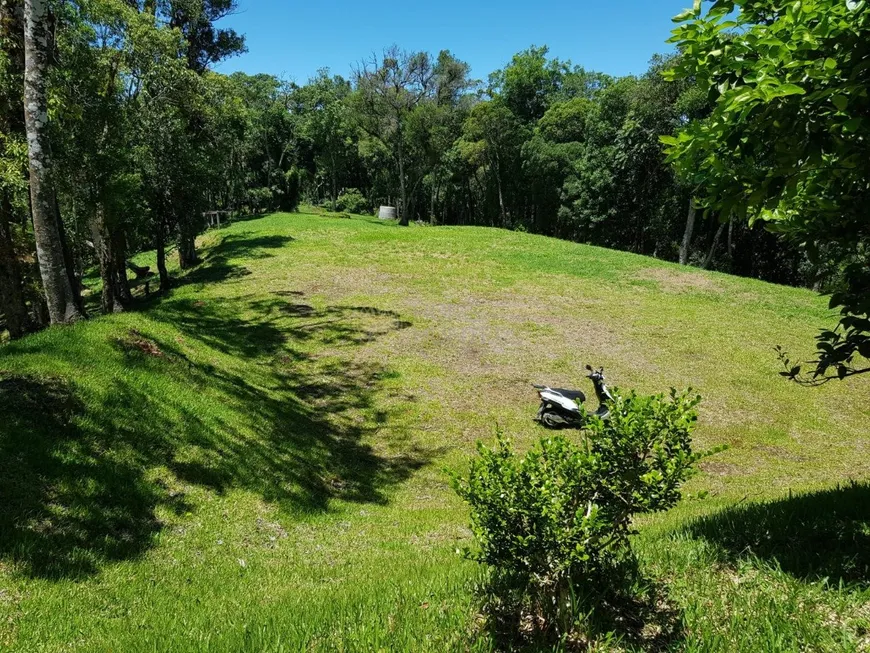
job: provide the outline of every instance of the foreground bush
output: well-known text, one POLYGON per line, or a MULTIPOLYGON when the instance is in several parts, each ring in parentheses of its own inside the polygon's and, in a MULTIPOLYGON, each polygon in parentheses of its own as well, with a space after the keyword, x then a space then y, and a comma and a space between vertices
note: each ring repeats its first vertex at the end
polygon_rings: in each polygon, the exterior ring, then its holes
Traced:
POLYGON ((539 630, 568 634, 580 612, 603 601, 612 603, 631 583, 634 563, 629 540, 633 515, 666 510, 679 500, 681 487, 700 455, 692 452, 691 437, 700 397, 672 390, 670 396, 616 395, 609 421, 592 418, 584 437, 576 441, 562 435, 543 437, 535 448, 523 456, 516 453, 507 439, 499 434, 497 448, 491 449, 479 444, 479 457, 473 461, 468 475, 454 480, 457 492, 471 507, 472 528, 478 547, 470 556, 487 566, 489 572, 488 607, 491 617, 502 618, 506 612, 522 616, 539 630))

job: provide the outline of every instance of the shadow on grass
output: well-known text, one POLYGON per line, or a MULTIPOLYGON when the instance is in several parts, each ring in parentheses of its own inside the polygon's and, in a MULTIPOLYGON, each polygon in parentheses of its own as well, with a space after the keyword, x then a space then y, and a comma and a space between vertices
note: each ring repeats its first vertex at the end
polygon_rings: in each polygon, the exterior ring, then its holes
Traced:
POLYGON ((108 441, 92 437, 76 423, 85 416, 85 408, 70 385, 58 379, 36 379, 19 377, 0 380, 0 418, 3 434, 0 440, 0 559, 11 559, 21 564, 28 575, 56 577, 95 572, 97 559, 118 560, 138 555, 147 546, 151 536, 159 527, 153 508, 160 501, 180 512, 188 508, 183 497, 168 497, 160 487, 145 482, 136 462, 117 452, 108 441))
MULTIPOLYGON (((84 359, 94 363, 75 381, 8 375, 0 381, 0 562, 27 576, 55 579, 84 577, 99 571, 106 563, 135 558, 149 549, 164 526, 160 514, 184 514, 196 508, 188 497, 194 486, 222 493, 234 488, 249 490, 278 505, 286 515, 301 516, 329 511, 333 500, 368 503, 386 503, 390 487, 405 480, 440 452, 416 448, 403 433, 392 430, 389 445, 374 450, 364 439, 388 424, 394 415, 380 406, 413 400, 405 395, 381 402, 391 392, 383 383, 394 375, 382 365, 355 362, 352 348, 410 325, 395 314, 368 307, 330 307, 319 310, 302 304, 300 292, 278 296, 203 302, 178 298, 152 304, 148 318, 170 325, 181 334, 170 339, 138 328, 76 349, 40 351, 37 343, 23 339, 6 353, 51 355, 80 367, 84 359), (329 346, 330 356, 319 358, 299 349, 304 344, 315 351, 329 346)), ((274 240, 254 239, 254 243, 230 242, 227 248, 250 255, 274 240)))
POLYGON ((207 249, 207 256, 204 263, 175 282, 180 285, 203 284, 232 279, 238 279, 249 275, 250 271, 236 261, 267 258, 273 255, 267 250, 284 248, 295 240, 290 236, 273 235, 259 236, 244 232, 242 233, 220 234, 220 241, 207 249))
POLYGON ((383 219, 373 216, 364 215, 357 218, 357 219, 370 224, 380 226, 395 227, 399 227, 399 222, 395 219, 383 219))
POLYGON ((736 506, 699 520, 689 527, 689 533, 696 538, 703 538, 715 544, 723 561, 731 563, 744 559, 758 559, 774 565, 797 578, 808 581, 828 580, 836 586, 840 581, 863 589, 870 586, 870 485, 853 483, 845 487, 794 496, 774 501, 736 506))

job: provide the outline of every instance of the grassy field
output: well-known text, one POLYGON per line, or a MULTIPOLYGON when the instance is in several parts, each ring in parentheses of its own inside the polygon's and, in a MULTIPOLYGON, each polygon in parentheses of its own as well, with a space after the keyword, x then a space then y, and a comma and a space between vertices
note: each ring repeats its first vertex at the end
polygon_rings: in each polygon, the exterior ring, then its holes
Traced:
MULTIPOLYGON (((495 646, 481 629, 472 591, 479 571, 455 552, 469 542, 466 511, 448 486, 446 470, 462 468, 477 440, 492 441, 497 425, 525 447, 543 432, 531 420, 538 405, 531 381, 585 386, 582 364, 604 365, 612 384, 650 393, 691 385, 703 395, 697 446, 730 445, 729 450, 705 461, 676 510, 640 522, 636 544, 646 575, 660 579, 677 631, 656 643, 672 651, 870 651, 870 488, 869 379, 806 390, 781 380, 773 345, 808 354, 815 329, 830 322, 824 301, 808 291, 688 269, 642 257, 518 233, 476 228, 401 228, 371 219, 281 214, 234 224, 203 237, 204 265, 182 277, 170 297, 143 303, 141 310, 42 333, 0 348, 0 649, 16 651, 486 651, 495 646)), ((657 633, 618 633, 597 643, 602 650, 650 646, 657 633)))

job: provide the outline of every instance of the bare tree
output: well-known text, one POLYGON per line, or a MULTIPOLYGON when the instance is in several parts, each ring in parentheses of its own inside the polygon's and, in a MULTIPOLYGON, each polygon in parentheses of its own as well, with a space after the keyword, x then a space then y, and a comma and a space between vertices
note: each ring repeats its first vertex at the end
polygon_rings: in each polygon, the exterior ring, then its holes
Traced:
POLYGON ((407 119, 417 106, 431 97, 435 90, 433 65, 430 56, 425 52, 409 53, 394 46, 384 51, 380 64, 374 55, 368 60, 362 62, 353 72, 359 94, 360 108, 363 117, 362 126, 365 131, 384 142, 390 149, 396 164, 399 181, 401 203, 399 214, 401 225, 407 225, 409 219, 406 169, 405 134, 407 119))

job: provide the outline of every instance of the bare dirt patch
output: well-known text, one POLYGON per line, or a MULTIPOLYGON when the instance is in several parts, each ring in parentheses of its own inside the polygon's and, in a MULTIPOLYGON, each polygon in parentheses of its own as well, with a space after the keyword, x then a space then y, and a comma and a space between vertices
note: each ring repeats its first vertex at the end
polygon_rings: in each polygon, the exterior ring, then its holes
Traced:
POLYGON ((126 337, 118 338, 115 339, 117 346, 128 353, 132 353, 136 352, 154 357, 164 357, 163 353, 155 342, 149 339, 135 329, 130 329, 126 337))
POLYGON ((724 289, 721 284, 707 275, 696 272, 677 270, 666 268, 648 268, 641 270, 635 277, 641 280, 655 281, 663 291, 680 293, 697 291, 722 293, 724 289))

